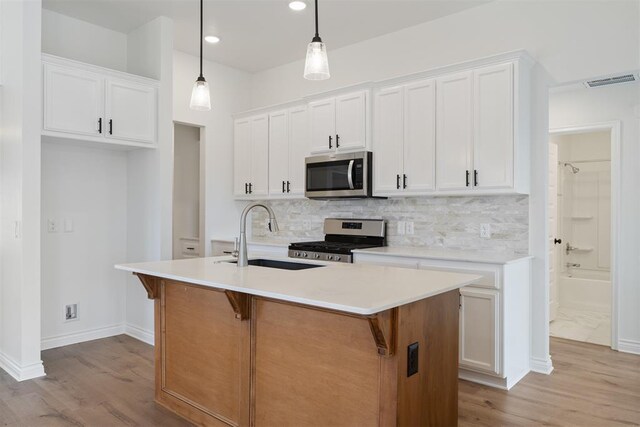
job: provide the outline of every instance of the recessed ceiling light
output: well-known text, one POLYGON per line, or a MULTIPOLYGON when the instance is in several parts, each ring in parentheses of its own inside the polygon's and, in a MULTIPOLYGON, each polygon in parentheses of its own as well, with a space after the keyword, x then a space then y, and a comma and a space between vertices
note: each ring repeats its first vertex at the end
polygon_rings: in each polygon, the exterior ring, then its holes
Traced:
POLYGON ((298 0, 294 0, 289 3, 289 8, 295 11, 301 11, 305 9, 306 7, 306 3, 302 1, 298 0))
POLYGON ((219 42, 220 40, 220 38, 216 36, 207 36, 204 38, 206 42, 213 44, 215 44, 219 42))

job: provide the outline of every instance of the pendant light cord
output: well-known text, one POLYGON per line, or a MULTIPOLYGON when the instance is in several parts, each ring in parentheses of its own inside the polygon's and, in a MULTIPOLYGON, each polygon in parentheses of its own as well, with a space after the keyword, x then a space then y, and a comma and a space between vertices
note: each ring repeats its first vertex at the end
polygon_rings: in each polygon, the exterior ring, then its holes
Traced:
POLYGON ((318 0, 315 0, 315 37, 319 37, 318 22, 318 0))
POLYGON ((203 0, 200 0, 200 74, 199 78, 203 78, 203 0))

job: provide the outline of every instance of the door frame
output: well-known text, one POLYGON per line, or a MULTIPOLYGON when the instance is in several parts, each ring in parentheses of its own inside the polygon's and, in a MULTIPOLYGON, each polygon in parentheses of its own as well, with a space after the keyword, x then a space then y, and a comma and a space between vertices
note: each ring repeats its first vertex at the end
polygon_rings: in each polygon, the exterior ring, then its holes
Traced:
MULTIPOLYGON (((621 180, 620 170, 621 121, 609 121, 555 128, 549 130, 549 135, 561 135, 587 133, 601 131, 609 131, 611 141, 610 145, 611 153, 611 266, 610 272, 611 280, 611 293, 612 297, 611 318, 611 348, 618 351, 619 309, 619 268, 620 240, 618 236, 620 220, 620 202, 621 180)), ((550 283, 547 280, 547 289, 550 283)))

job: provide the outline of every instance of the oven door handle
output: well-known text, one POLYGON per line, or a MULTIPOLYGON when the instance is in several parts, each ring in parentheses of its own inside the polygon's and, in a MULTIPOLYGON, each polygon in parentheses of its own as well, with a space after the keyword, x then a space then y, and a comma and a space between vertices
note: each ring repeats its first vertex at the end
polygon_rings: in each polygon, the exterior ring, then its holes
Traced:
POLYGON ((349 187, 352 191, 354 189, 353 178, 353 168, 355 161, 353 158, 352 160, 350 160, 347 173, 348 177, 348 181, 349 187))

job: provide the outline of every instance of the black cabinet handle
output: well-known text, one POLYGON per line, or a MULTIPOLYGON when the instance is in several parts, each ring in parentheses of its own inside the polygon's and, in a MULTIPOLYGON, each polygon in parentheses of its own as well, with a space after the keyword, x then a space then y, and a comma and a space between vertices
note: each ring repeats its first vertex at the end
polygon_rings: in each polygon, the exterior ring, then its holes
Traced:
POLYGON ((560 239, 554 238, 554 244, 562 244, 562 239, 560 239))
POLYGON ((474 186, 477 186, 478 184, 478 174, 477 170, 474 170, 474 186))
POLYGON ((290 191, 290 181, 285 182, 287 183, 287 188, 286 192, 289 193, 290 191))
POLYGON ((113 133, 113 121, 111 118, 109 121, 109 134, 112 135, 113 133))
POLYGON ((285 193, 285 182, 283 179, 282 184, 282 193, 285 193))
POLYGON ((331 150, 332 146, 332 136, 329 136, 329 147, 331 150))
POLYGON ((400 189, 400 176, 398 173, 396 176, 396 185, 397 189, 400 189))
POLYGON ((248 194, 248 183, 245 183, 245 194, 248 194))
POLYGON ((336 134, 336 148, 339 148, 340 144, 339 146, 339 136, 340 135, 336 134))
POLYGON ((406 189, 407 187, 407 175, 405 174, 403 174, 403 189, 406 189))
POLYGON ((252 183, 249 183, 249 194, 252 194, 252 183))
POLYGON ((102 133, 102 118, 99 118, 98 121, 98 131, 101 135, 102 133))
POLYGON ((469 180, 470 175, 469 170, 466 170, 466 186, 468 187, 470 185, 469 180))

